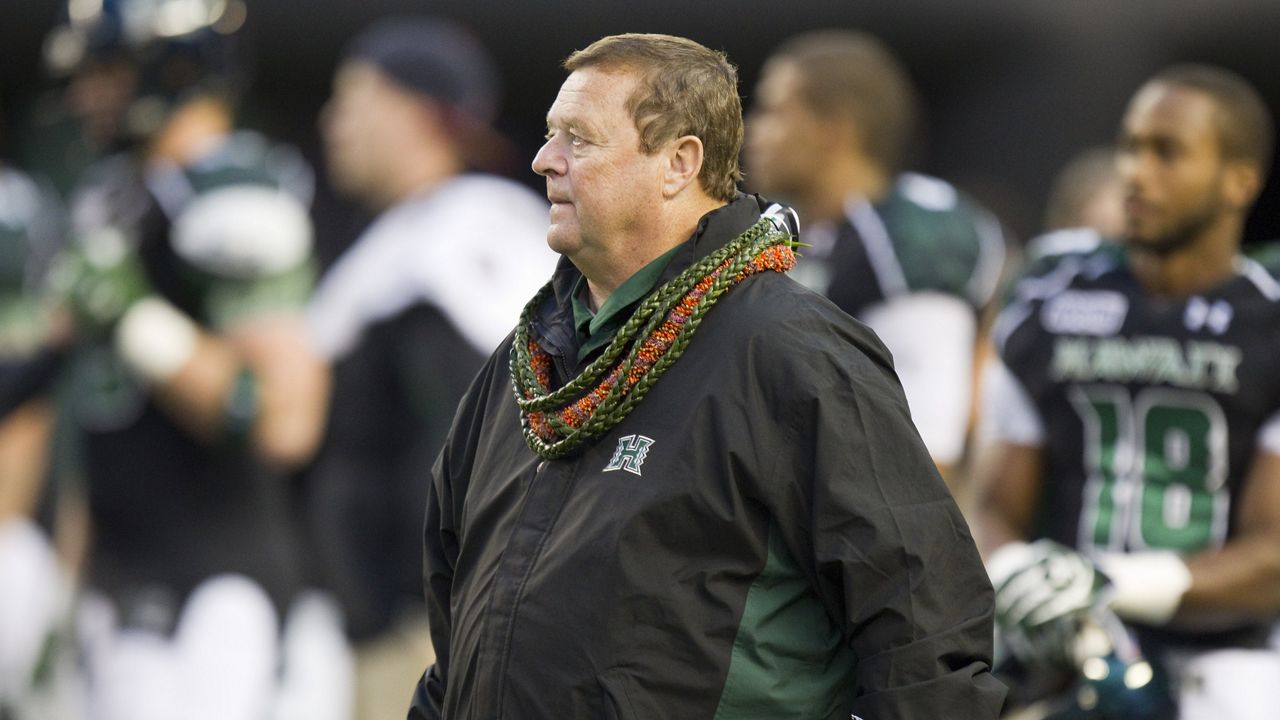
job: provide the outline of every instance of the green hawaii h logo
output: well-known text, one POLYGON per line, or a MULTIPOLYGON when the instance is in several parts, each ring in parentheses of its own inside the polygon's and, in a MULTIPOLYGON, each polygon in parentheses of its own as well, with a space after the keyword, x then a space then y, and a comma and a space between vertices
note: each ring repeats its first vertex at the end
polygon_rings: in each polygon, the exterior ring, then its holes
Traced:
POLYGON ((611 459, 603 471, 607 472, 622 469, 637 475, 641 475, 641 467, 654 440, 646 436, 631 434, 620 438, 616 449, 611 459))

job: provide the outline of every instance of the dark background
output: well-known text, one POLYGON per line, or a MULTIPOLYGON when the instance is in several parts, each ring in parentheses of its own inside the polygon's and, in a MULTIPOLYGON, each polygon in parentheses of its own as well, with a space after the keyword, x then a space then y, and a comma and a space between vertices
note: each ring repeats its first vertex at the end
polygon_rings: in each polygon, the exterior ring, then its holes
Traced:
MULTIPOLYGON (((248 0, 249 19, 243 32, 251 53, 248 107, 251 124, 298 145, 320 166, 314 118, 326 97, 332 70, 345 41, 363 25, 383 15, 425 12, 449 16, 471 27, 491 47, 505 73, 506 103, 499 125, 517 144, 523 161, 531 160, 543 132, 543 118, 564 76, 557 63, 570 52, 605 34, 633 31, 681 34, 723 51, 739 66, 746 105, 769 48, 793 33, 820 27, 858 27, 879 35, 902 56, 924 99, 926 141, 920 144, 914 167, 952 180, 990 205, 1022 239, 1040 230, 1044 198, 1056 170, 1079 149, 1111 140, 1127 98, 1146 77, 1169 62, 1210 61, 1239 72, 1260 89, 1274 113, 1280 112, 1280 1, 1260 0, 853 0, 834 2, 739 0, 560 1, 248 0)), ((12 126, 41 88, 40 44, 62 9, 60 0, 0 0, 0 106, 12 126)), ((321 187, 321 245, 327 256, 351 237, 359 223, 321 187)), ((1280 237, 1280 184, 1273 178, 1249 221, 1247 243, 1280 237)), ((541 184, 522 162, 513 175, 535 187, 541 184)), ((12 157, 14 149, 0 142, 0 153, 12 157)))

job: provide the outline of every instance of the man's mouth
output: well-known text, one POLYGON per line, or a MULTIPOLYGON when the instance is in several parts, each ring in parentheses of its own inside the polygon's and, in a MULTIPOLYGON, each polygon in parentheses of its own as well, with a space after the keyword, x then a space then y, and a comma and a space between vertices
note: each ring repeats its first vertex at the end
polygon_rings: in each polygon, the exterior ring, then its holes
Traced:
POLYGON ((1126 215, 1131 217, 1138 216, 1147 215, 1151 213, 1153 209, 1151 203, 1137 196, 1127 196, 1124 201, 1124 211, 1126 215))

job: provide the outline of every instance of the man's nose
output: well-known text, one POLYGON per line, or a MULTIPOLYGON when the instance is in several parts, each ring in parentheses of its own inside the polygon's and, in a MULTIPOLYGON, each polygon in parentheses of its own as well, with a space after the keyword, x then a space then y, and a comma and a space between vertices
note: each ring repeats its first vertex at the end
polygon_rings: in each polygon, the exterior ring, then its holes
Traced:
POLYGON ((536 174, 544 176, 563 173, 563 164, 561 156, 554 147, 555 139, 549 139, 540 148, 533 159, 532 168, 536 174))

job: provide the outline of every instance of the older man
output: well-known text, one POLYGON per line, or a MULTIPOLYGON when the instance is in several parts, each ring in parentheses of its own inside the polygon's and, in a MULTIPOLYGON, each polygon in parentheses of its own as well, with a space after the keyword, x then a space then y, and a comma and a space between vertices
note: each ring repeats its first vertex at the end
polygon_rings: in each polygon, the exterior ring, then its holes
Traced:
POLYGON ((688 40, 660 35, 621 35, 603 39, 568 57, 568 76, 547 116, 547 141, 533 162, 553 203, 548 243, 565 256, 551 282, 529 302, 513 337, 486 366, 464 399, 434 473, 426 520, 426 584, 437 663, 423 676, 410 718, 934 718, 994 718, 1004 692, 989 673, 992 600, 971 536, 914 429, 886 351, 865 327, 783 275, 794 261, 788 211, 736 190, 742 119, 734 69, 723 55, 688 40))

